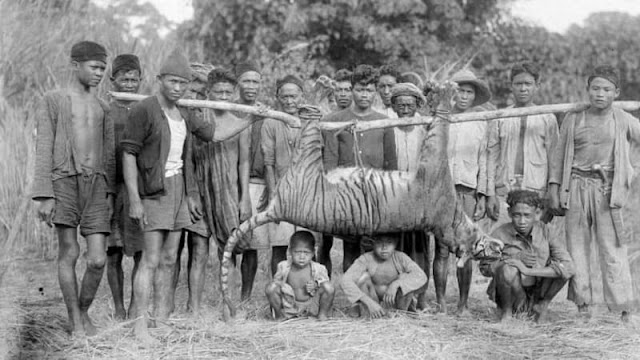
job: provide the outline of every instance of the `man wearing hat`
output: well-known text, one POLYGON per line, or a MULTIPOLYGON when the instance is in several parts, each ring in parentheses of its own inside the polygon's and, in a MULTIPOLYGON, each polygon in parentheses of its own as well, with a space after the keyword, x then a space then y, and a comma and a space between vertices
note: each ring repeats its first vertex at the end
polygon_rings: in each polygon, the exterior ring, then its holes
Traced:
MULTIPOLYGON (((282 122, 271 119, 265 119, 261 131, 261 144, 265 167, 267 192, 269 200, 275 195, 276 184, 292 164, 294 151, 300 136, 301 128, 292 128, 282 122)), ((298 107, 303 103, 303 81, 295 75, 287 75, 276 81, 276 94, 279 110, 291 115, 298 116, 298 107)), ((276 274, 278 262, 286 260, 287 247, 291 236, 297 230, 294 225, 284 222, 271 224, 270 240, 272 251, 271 266, 272 274, 276 274)), ((304 125, 305 120, 301 119, 304 125)))
MULTIPOLYGON (((427 126, 408 126, 387 128, 384 145, 385 153, 396 154, 385 160, 385 170, 415 171, 418 165, 422 144, 427 135, 427 126)), ((421 90, 411 82, 393 84, 390 97, 391 105, 399 118, 410 118, 416 116, 417 110, 423 107, 426 102, 421 90)), ((423 269, 428 279, 429 275, 429 266, 427 234, 423 231, 397 233, 397 249, 406 253, 423 269)), ((418 308, 423 309, 428 308, 425 291, 418 293, 418 308)))
MULTIPOLYGON (((482 219, 485 214, 485 201, 487 182, 487 161, 488 123, 483 121, 454 123, 449 126, 448 156, 450 169, 455 186, 458 201, 463 205, 465 213, 475 221, 482 219)), ((489 101, 491 97, 490 90, 486 82, 477 78, 473 72, 465 69, 454 74, 450 80, 458 84, 452 112, 459 113, 477 111, 478 107, 489 101)), ((437 249, 433 267, 437 301, 440 307, 440 311, 446 312, 446 298, 445 300, 449 253, 457 249, 450 249, 436 238, 437 249)), ((466 262, 465 267, 457 270, 460 298, 458 304, 458 313, 464 312, 466 308, 472 273, 472 262, 466 262)))
POLYGON ((72 336, 79 335, 93 335, 97 332, 88 315, 88 310, 99 287, 106 260, 106 237, 111 231, 110 221, 114 196, 116 192, 115 180, 116 174, 113 123, 105 115, 108 111, 108 105, 97 98, 91 90, 100 83, 105 71, 107 54, 104 46, 90 41, 83 41, 73 45, 71 52, 71 62, 73 76, 68 88, 46 93, 38 107, 35 171, 32 196, 37 204, 39 218, 50 226, 55 226, 59 241, 58 278, 68 313, 72 336), (78 226, 87 243, 86 268, 79 291, 75 269, 80 250, 77 238, 78 226))
MULTIPOLYGON (((248 214, 257 213, 262 194, 266 192, 265 169, 261 147, 261 130, 264 122, 262 118, 257 119, 256 115, 238 112, 233 114, 239 118, 254 120, 249 131, 250 136, 249 159, 250 163, 249 178, 249 195, 251 208, 243 210, 248 214)), ((241 293, 241 300, 250 299, 258 265, 258 250, 264 251, 270 247, 268 225, 264 225, 252 230, 251 240, 242 252, 241 273, 242 282, 241 293)), ((260 67, 254 61, 245 61, 236 64, 234 71, 237 80, 238 100, 240 104, 252 106, 259 105, 257 98, 260 93, 262 85, 262 77, 260 67)))
POLYGON ((640 125, 637 119, 612 104, 620 93, 620 80, 617 70, 609 65, 600 65, 593 70, 587 80, 587 88, 590 104, 588 109, 567 114, 562 123, 558 145, 552 156, 550 170, 549 185, 552 207, 559 214, 566 213, 566 233, 567 249, 574 261, 576 269, 575 276, 570 280, 568 296, 587 317, 590 313, 589 307, 593 302, 593 281, 590 277, 592 240, 597 243, 599 255, 599 267, 602 271, 603 295, 609 310, 621 313, 623 322, 629 321, 634 302, 632 280, 627 250, 630 242, 634 240, 629 209, 629 200, 640 195, 632 191, 631 185, 638 173, 638 159, 640 140, 640 125))
MULTIPOLYGON (((131 109, 135 102, 131 101, 113 99, 110 103, 110 110, 107 116, 111 119, 114 125, 116 152, 116 191, 115 204, 112 222, 112 232, 108 239, 107 256, 107 277, 114 301, 115 319, 123 319, 128 317, 124 307, 123 294, 123 287, 124 276, 122 266, 123 253, 134 257, 134 266, 132 274, 133 280, 140 260, 143 242, 142 235, 130 221, 128 216, 127 197, 122 170, 122 151, 119 144, 131 109)), ((117 92, 138 93, 141 81, 141 69, 138 57, 132 54, 120 54, 112 62, 110 79, 113 90, 117 92)), ((132 290, 129 313, 135 319, 135 298, 132 290)))
POLYGON ((191 76, 191 70, 185 54, 174 50, 163 63, 157 78, 159 89, 158 93, 139 102, 133 107, 126 125, 121 145, 123 152, 123 171, 129 199, 129 215, 144 233, 143 253, 134 282, 138 319, 134 328, 135 335, 145 343, 154 342, 147 331, 148 299, 152 284, 155 288, 154 306, 156 319, 167 318, 170 311, 172 292, 172 281, 181 233, 184 228, 202 217, 202 210, 199 203, 199 192, 194 178, 191 154, 192 134, 204 141, 223 140, 230 137, 248 127, 246 122, 227 123, 219 127, 175 104, 186 92, 191 76))

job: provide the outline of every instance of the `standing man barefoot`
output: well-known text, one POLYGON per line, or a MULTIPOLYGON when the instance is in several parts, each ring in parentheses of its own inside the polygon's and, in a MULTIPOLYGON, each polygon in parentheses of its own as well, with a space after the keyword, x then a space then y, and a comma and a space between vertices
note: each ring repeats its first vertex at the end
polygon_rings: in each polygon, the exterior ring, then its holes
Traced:
POLYGON ((71 62, 73 77, 69 88, 46 93, 38 109, 36 163, 33 198, 38 204, 38 217, 51 226, 55 225, 59 241, 58 278, 68 312, 72 336, 93 335, 97 332, 88 315, 88 310, 93 301, 101 280, 106 260, 105 246, 106 236, 111 232, 110 221, 115 191, 115 155, 113 125, 107 116, 108 106, 99 100, 90 90, 100 83, 106 67, 106 49, 101 45, 87 40, 74 44, 71 50, 71 62), (87 266, 79 291, 75 271, 76 263, 80 252, 77 236, 77 227, 87 243, 87 266))
POLYGON ((168 318, 174 266, 182 229, 192 223, 202 214, 196 201, 198 192, 190 172, 182 169, 190 160, 191 132, 206 141, 213 138, 214 126, 189 116, 185 109, 177 107, 176 102, 185 94, 191 75, 186 56, 175 51, 165 61, 158 74, 159 90, 158 94, 141 101, 133 108, 126 126, 122 142, 124 179, 126 184, 130 203, 129 215, 144 232, 144 245, 142 257, 134 282, 138 319, 134 328, 134 333, 138 339, 146 343, 154 342, 147 329, 149 295, 153 286, 155 292, 154 305, 156 319, 168 318))
MULTIPOLYGON (((122 151, 119 145, 129 114, 134 102, 114 99, 110 104, 110 110, 108 114, 114 126, 116 153, 116 192, 115 204, 112 222, 112 232, 108 239, 107 256, 107 279, 113 296, 115 312, 114 317, 121 320, 127 317, 124 305, 124 275, 122 266, 123 254, 134 257, 134 267, 132 271, 132 285, 138 267, 142 252, 142 236, 129 221, 126 189, 122 172, 122 151)), ((113 61, 111 71, 111 82, 113 90, 117 92, 137 93, 139 89, 141 80, 141 69, 138 57, 131 54, 123 54, 117 56, 113 61)), ((132 290, 128 314, 133 318, 137 317, 135 313, 135 300, 134 293, 132 290)))
MULTIPOLYGON (((250 131, 249 162, 249 195, 251 206, 251 213, 257 213, 268 201, 267 197, 262 198, 266 188, 264 162, 261 147, 261 130, 264 122, 262 118, 252 123, 250 131)), ((269 225, 263 225, 253 230, 249 244, 242 252, 241 273, 242 280, 241 297, 242 301, 250 299, 258 264, 258 250, 269 250, 270 244, 269 225)), ((260 68, 256 63, 249 61, 239 63, 235 67, 235 72, 240 104, 253 106, 259 104, 257 98, 262 87, 262 77, 260 68)), ((236 117, 244 119, 255 119, 257 116, 246 113, 235 113, 236 117)))
POLYGON ((629 199, 639 194, 630 192, 630 185, 638 172, 636 156, 640 145, 640 125, 637 119, 628 113, 613 106, 613 102, 620 94, 620 80, 617 70, 609 65, 603 65, 595 68, 587 80, 587 89, 591 106, 587 110, 568 114, 562 123, 558 145, 553 153, 549 179, 549 190, 551 197, 551 206, 557 214, 566 213, 566 236, 567 248, 574 261, 576 273, 569 283, 568 298, 576 304, 580 312, 589 315, 589 306, 593 304, 592 291, 593 280, 590 276, 592 242, 597 243, 599 255, 599 267, 602 273, 604 299, 610 311, 620 313, 623 321, 629 321, 634 302, 633 288, 628 253, 628 245, 633 239, 633 234, 629 226, 632 218, 626 210, 629 199))

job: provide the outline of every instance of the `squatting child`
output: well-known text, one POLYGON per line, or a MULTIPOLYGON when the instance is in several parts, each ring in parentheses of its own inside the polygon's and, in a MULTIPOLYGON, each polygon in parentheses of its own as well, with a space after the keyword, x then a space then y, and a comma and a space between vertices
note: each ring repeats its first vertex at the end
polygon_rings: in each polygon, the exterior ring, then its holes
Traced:
POLYGON ((362 255, 357 259, 344 275, 341 282, 342 288, 348 300, 353 304, 359 305, 361 315, 364 306, 372 318, 378 318, 384 316, 386 312, 382 305, 388 308, 395 308, 401 310, 408 310, 414 296, 426 290, 427 277, 423 269, 408 256, 404 252, 396 251, 397 237, 391 236, 379 236, 374 239, 373 250, 362 255))
POLYGON ((290 254, 290 260, 281 261, 278 265, 274 280, 266 288, 266 295, 277 319, 289 318, 309 315, 313 316, 317 315, 318 320, 326 320, 333 303, 335 290, 331 283, 325 266, 312 260, 315 248, 315 237, 308 231, 297 231, 291 236, 288 250, 290 254))

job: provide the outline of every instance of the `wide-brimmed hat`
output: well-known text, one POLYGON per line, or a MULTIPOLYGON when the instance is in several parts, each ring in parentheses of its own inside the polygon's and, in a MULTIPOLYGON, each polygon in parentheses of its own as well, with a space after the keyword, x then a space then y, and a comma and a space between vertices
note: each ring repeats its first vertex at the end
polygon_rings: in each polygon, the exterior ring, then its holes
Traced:
POLYGON ((472 106, 478 106, 483 104, 487 102, 491 99, 491 93, 490 89, 488 85, 485 81, 478 78, 476 76, 473 72, 467 69, 464 69, 459 71, 452 76, 451 81, 455 82, 459 85, 466 84, 470 84, 474 86, 475 90, 475 98, 472 106))

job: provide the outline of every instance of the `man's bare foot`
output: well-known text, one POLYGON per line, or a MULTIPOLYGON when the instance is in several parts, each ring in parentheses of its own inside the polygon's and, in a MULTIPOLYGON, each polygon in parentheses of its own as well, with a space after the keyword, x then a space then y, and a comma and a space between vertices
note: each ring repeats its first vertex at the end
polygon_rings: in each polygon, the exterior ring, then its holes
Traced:
POLYGON ((116 308, 113 317, 116 320, 122 320, 126 319, 126 310, 125 312, 124 308, 116 308))
POLYGON ((86 312, 82 314, 82 319, 84 330, 87 336, 95 336, 98 332, 96 327, 93 324, 87 313, 86 312))
POLYGON ((87 336, 83 325, 82 322, 80 322, 75 324, 71 323, 70 326, 70 336, 72 340, 81 339, 85 338, 87 336))
POLYGON ((143 347, 149 347, 159 345, 159 341, 153 338, 149 333, 144 319, 140 319, 142 320, 137 321, 134 327, 133 331, 135 336, 140 342, 143 347))
POLYGON ((435 308, 435 312, 438 313, 448 314, 447 313, 447 307, 446 303, 438 303, 435 308))
POLYGON ((471 313, 467 307, 465 306, 463 307, 458 307, 455 314, 458 317, 466 318, 470 318, 471 317, 471 313))
POLYGON ((328 318, 327 314, 323 313, 319 313, 317 317, 318 320, 320 321, 324 321, 328 320, 328 318))

